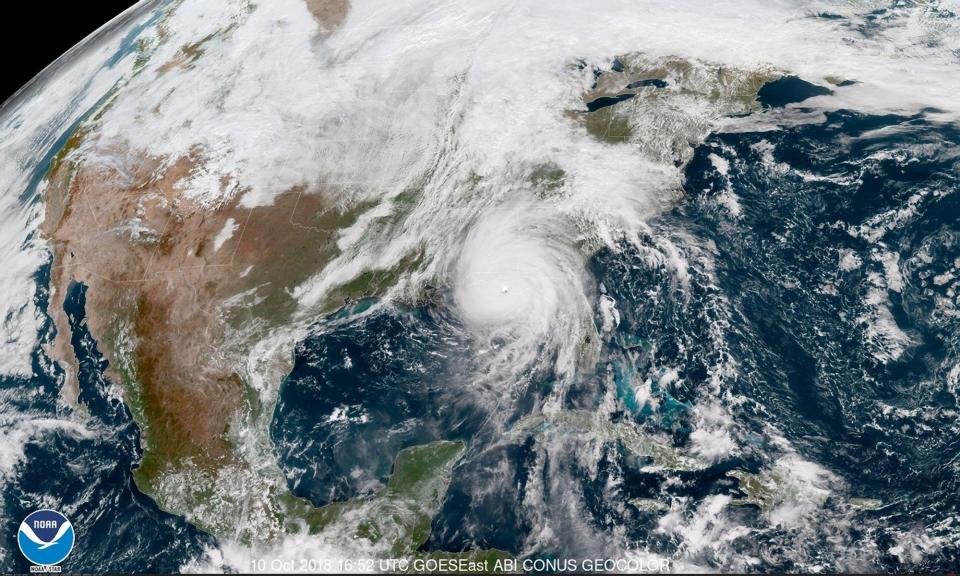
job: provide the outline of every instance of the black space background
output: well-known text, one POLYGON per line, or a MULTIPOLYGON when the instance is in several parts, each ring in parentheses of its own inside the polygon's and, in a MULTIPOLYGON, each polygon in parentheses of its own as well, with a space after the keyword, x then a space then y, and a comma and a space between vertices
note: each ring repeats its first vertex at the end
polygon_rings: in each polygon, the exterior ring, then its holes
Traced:
POLYGON ((131 0, 124 1, 104 0, 82 1, 47 1, 27 0, 14 2, 7 16, 0 20, 0 53, 4 56, 0 87, 0 102, 4 102, 14 93, 54 60, 91 33, 136 2, 131 0), (10 12, 16 13, 16 17, 11 16, 10 12))

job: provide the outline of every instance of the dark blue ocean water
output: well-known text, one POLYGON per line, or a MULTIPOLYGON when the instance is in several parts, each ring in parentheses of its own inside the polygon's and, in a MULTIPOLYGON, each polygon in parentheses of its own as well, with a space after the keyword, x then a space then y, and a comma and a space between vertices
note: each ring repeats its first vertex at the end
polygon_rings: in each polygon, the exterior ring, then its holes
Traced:
MULTIPOLYGON (((623 530, 638 547, 671 555, 684 544, 656 529, 656 517, 620 505, 630 498, 701 500, 713 494, 745 495, 731 471, 756 472, 782 449, 770 443, 769 426, 775 426, 801 456, 837 474, 847 488, 823 504, 823 524, 800 536, 795 530, 767 526, 757 506, 740 506, 732 513, 738 523, 756 530, 729 546, 737 554, 761 559, 756 570, 798 570, 815 564, 832 568, 948 570, 960 562, 955 529, 948 522, 960 513, 960 436, 957 429, 957 388, 946 375, 960 360, 960 329, 948 285, 933 281, 960 259, 960 202, 957 163, 960 133, 923 116, 870 116, 843 111, 826 114, 824 121, 775 131, 716 134, 699 147, 685 174, 685 201, 651 223, 650 232, 616 251, 603 250, 590 261, 590 271, 618 303, 622 323, 605 343, 601 374, 583 376, 566 395, 567 409, 597 410, 607 387, 600 375, 611 370, 621 405, 613 419, 630 420, 653 432, 669 434, 677 448, 690 445, 691 411, 726 360, 736 368, 721 379, 721 397, 740 399, 727 406, 750 440, 741 452, 700 471, 643 471, 645 464, 612 441, 599 454, 593 470, 578 463, 573 439, 568 457, 544 449, 529 435, 512 440, 482 435, 488 404, 469 398, 470 378, 460 367, 469 350, 440 310, 384 311, 310 338, 297 347, 297 365, 283 389, 272 431, 295 491, 319 503, 362 492, 387 476, 391 459, 403 445, 454 436, 471 441, 471 450, 458 467, 426 548, 452 550, 483 546, 530 553, 531 532, 542 517, 576 499, 596 532, 623 530), (889 551, 900 534, 918 530, 943 539, 915 564, 905 564, 889 551), (664 254, 664 243, 677 247, 689 266, 684 284, 668 266, 650 263, 650 252, 664 254), (630 374, 651 379, 658 407, 640 406, 630 387, 620 385, 630 374), (878 510, 853 511, 843 503, 853 496, 881 500, 878 510), (893 346, 876 334, 887 320, 907 339, 893 346), (659 383, 666 367, 678 367, 677 378, 659 383), (728 161, 727 175, 717 170, 711 154, 728 161), (735 194, 740 214, 732 213, 725 195, 735 194), (861 264, 840 268, 853 254, 861 264), (338 406, 348 418, 330 419, 338 406)), ((603 544, 572 532, 554 549, 531 549, 539 556, 571 556, 603 544)), ((527 390, 533 399, 551 391, 551 375, 543 373, 527 390)), ((705 552, 696 560, 722 569, 730 559, 705 552)), ((806 98, 771 92, 771 106, 806 98)), ((562 532, 564 519, 558 515, 554 528, 562 532)))
MULTIPOLYGON (((111 390, 112 384, 104 377, 105 362, 85 324, 85 286, 73 285, 64 306, 72 328, 71 346, 79 362, 79 401, 86 415, 78 413, 59 398, 64 378, 63 370, 44 353, 42 346, 52 341, 55 329, 48 315, 50 271, 48 264, 36 272, 35 307, 45 315, 38 346, 32 353, 33 376, 29 378, 0 377, 0 426, 5 432, 21 428, 32 431, 11 477, 2 487, 3 555, 0 571, 25 573, 30 567, 17 548, 16 533, 22 518, 38 508, 56 508, 68 516, 76 531, 76 545, 61 567, 67 572, 174 572, 188 559, 197 555, 204 544, 210 545, 213 540, 180 518, 161 511, 153 501, 137 490, 130 473, 140 460, 139 431, 126 407, 111 390)), ((20 195, 21 202, 35 202, 40 182, 76 127, 82 123, 109 98, 110 92, 59 134, 49 134, 45 154, 33 165, 30 181, 20 195)), ((112 66, 136 49, 136 38, 160 18, 165 0, 144 2, 126 17, 134 18, 152 10, 152 16, 141 25, 132 28, 105 66, 112 66)), ((62 113, 72 113, 81 97, 62 113)))
MULTIPOLYGON (((731 471, 758 472, 782 450, 769 439, 772 425, 806 458, 830 470, 844 481, 845 491, 824 502, 823 523, 806 532, 768 526, 756 505, 736 507, 735 521, 755 531, 728 546, 736 554, 760 559, 754 570, 794 570, 812 566, 873 569, 950 570, 960 563, 954 519, 960 514, 960 441, 957 384, 949 373, 960 361, 953 271, 960 263, 959 132, 924 116, 869 116, 839 110, 821 121, 772 131, 715 134, 699 147, 685 172, 684 201, 650 223, 649 232, 591 258, 588 271, 616 302, 622 322, 603 342, 603 360, 596 374, 583 374, 566 393, 564 409, 598 410, 607 391, 619 398, 611 421, 631 422, 652 433, 666 434, 679 450, 691 444, 693 409, 713 385, 749 441, 740 452, 702 470, 652 470, 615 440, 606 441, 585 466, 580 436, 547 448, 536 439, 542 428, 514 435, 493 432, 492 419, 510 428, 555 387, 553 374, 530 373, 527 387, 509 392, 477 383, 477 345, 462 330, 441 297, 417 309, 387 308, 353 319, 344 314, 320 321, 314 334, 296 346, 294 368, 282 386, 271 429, 278 460, 295 492, 319 504, 369 492, 385 481, 399 449, 441 438, 466 440, 470 449, 456 468, 424 549, 449 551, 484 546, 548 557, 595 553, 616 537, 668 556, 684 552, 684 542, 657 529, 657 516, 621 504, 632 498, 701 500, 715 494, 744 495, 731 471), (889 553, 900 535, 913 531, 941 539, 912 565, 889 553), (650 378, 656 409, 638 400, 628 382, 650 378), (842 502, 852 496, 881 500, 877 510, 850 512, 842 502), (549 548, 536 544, 545 517, 558 534, 549 548), (669 265, 670 245, 686 266, 685 276, 669 265), (719 172, 714 156, 726 160, 730 171, 719 172), (734 366, 716 385, 719 366, 734 366), (902 334, 900 342, 883 341, 883 334, 902 334), (662 378, 669 367, 677 370, 676 378, 662 378)), ((78 420, 89 433, 39 432, 24 446, 24 457, 2 490, 6 553, 3 571, 27 569, 15 547, 19 519, 38 507, 55 507, 67 514, 77 529, 77 546, 63 567, 83 571, 171 571, 213 541, 181 519, 165 513, 135 488, 130 474, 140 457, 138 430, 103 375, 104 362, 84 323, 84 286, 74 286, 66 303, 80 366, 80 401, 90 415, 83 419, 58 400, 62 374, 38 346, 32 379, 0 379, 5 401, 0 426, 47 420, 78 420)), ((732 558, 706 550, 695 561, 718 568, 730 567, 732 558)), ((37 307, 47 308, 48 269, 38 272, 37 307)), ((53 326, 46 322, 40 340, 49 342, 53 326)))
MULTIPOLYGON (((730 381, 731 391, 753 400, 739 409, 742 422, 774 422, 802 454, 844 477, 852 495, 880 499, 886 506, 865 516, 870 522, 867 534, 850 534, 851 542, 874 542, 881 551, 889 549, 890 530, 926 526, 931 534, 945 536, 947 544, 920 563, 925 569, 946 570, 960 563, 956 532, 948 523, 960 510, 960 438, 957 427, 958 389, 947 376, 960 359, 960 330, 950 281, 942 284, 936 277, 956 266, 960 251, 960 181, 957 162, 960 137, 957 127, 933 123, 923 116, 868 116, 843 111, 827 114, 825 122, 775 132, 715 135, 699 150, 687 170, 688 201, 659 223, 668 230, 683 229, 714 251, 719 289, 730 302, 733 321, 723 339, 739 363, 738 377, 730 381), (892 322, 909 340, 899 355, 892 358, 870 330, 878 324, 870 293, 879 294, 892 322), (728 185, 739 197, 743 214, 735 219, 715 201, 728 185), (713 169, 710 153, 727 158, 732 169, 726 178, 713 169), (862 264, 843 271, 838 263, 852 253, 862 264), (768 144, 775 146, 769 166, 768 144), (886 288, 876 291, 878 277, 886 288)), ((881 553, 878 567, 895 568, 895 559, 881 553)))
MULTIPOLYGON (((1 378, 0 387, 5 401, 0 423, 4 428, 66 420, 78 421, 85 431, 81 434, 56 429, 35 433, 23 448, 23 456, 12 478, 2 487, 4 547, 7 551, 1 569, 5 572, 28 572, 29 566, 17 549, 16 534, 22 518, 38 508, 56 508, 70 519, 76 532, 76 543, 70 556, 61 564, 65 572, 176 572, 185 559, 196 556, 211 539, 180 518, 161 511, 154 502, 136 489, 131 474, 140 458, 139 431, 125 405, 110 390, 111 385, 102 374, 106 365, 85 325, 85 286, 73 285, 65 305, 73 332, 71 342, 79 364, 80 403, 89 413, 88 419, 75 413, 59 399, 63 373, 39 347, 33 353, 34 378, 26 379, 1 378)), ((44 266, 37 274, 36 308, 46 310, 50 269, 44 266)), ((42 342, 50 342, 54 328, 48 319, 42 331, 42 342)))
POLYGON ((377 314, 362 322, 348 322, 300 342, 295 349, 295 367, 282 386, 272 425, 272 436, 280 461, 289 469, 310 469, 310 474, 291 477, 296 491, 318 504, 353 497, 388 477, 395 454, 405 447, 427 443, 440 438, 471 438, 478 428, 476 410, 447 383, 453 376, 449 358, 462 354, 463 339, 426 310, 413 310, 394 314, 377 314))

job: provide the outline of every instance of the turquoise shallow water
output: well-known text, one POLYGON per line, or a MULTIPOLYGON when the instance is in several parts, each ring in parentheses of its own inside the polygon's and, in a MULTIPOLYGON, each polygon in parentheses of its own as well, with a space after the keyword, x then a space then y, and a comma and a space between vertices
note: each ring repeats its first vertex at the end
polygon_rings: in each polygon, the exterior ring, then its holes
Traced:
MULTIPOLYGON (((774 131, 715 134, 699 147, 685 172, 684 199, 676 208, 650 222, 649 230, 614 250, 602 250, 589 260, 588 274, 616 302, 621 321, 603 340, 601 364, 571 384, 561 409, 591 413, 603 410, 609 392, 617 405, 604 415, 611 425, 630 423, 679 452, 692 449, 704 398, 714 398, 730 417, 738 448, 702 467, 650 467, 651 460, 628 450, 622 437, 572 432, 553 422, 520 426, 539 401, 557 389, 554 373, 526 373, 527 386, 510 392, 474 387, 477 346, 441 298, 422 308, 382 310, 356 320, 342 313, 321 321, 322 329, 296 346, 294 369, 282 386, 270 433, 292 491, 319 504, 363 494, 384 481, 399 449, 443 438, 465 440, 470 449, 455 469, 425 549, 441 551, 490 546, 533 557, 551 558, 610 553, 613 546, 629 546, 716 569, 785 570, 948 570, 960 563, 956 518, 960 510, 960 432, 957 428, 958 390, 954 368, 960 361, 956 286, 960 255, 959 132, 924 116, 870 116, 838 110, 815 122, 774 131), (661 528, 666 508, 691 518, 710 499, 750 500, 747 478, 773 466, 787 453, 770 430, 786 439, 802 460, 815 463, 835 476, 831 493, 799 527, 773 523, 760 500, 741 502, 723 517, 724 532, 742 527, 742 535, 716 546, 692 549, 691 538, 661 528), (665 242, 675 248, 686 268, 682 276, 666 257, 665 242), (537 543, 545 517, 556 532, 549 546, 537 543), (491 419, 503 424, 511 434, 490 426, 491 419), (628 501, 656 502, 643 508, 628 501)), ((134 487, 130 473, 140 457, 138 431, 124 405, 107 393, 103 361, 83 322, 84 287, 76 286, 66 304, 74 331, 72 346, 80 361, 80 400, 91 415, 86 434, 54 430, 26 443, 24 457, 2 489, 7 550, 14 550, 18 521, 54 493, 77 530, 78 544, 68 568, 85 571, 171 571, 197 555, 212 539, 182 519, 163 512, 134 487)), ((2 379, 4 427, 13 428, 21 422, 70 420, 70 410, 57 400, 61 370, 36 348, 33 379, 2 379)), ((46 309, 48 271, 38 272, 36 304, 46 309)), ((16 552, 3 556, 4 571, 27 569, 16 552)), ((47 322, 39 339, 48 343, 52 326, 47 322)))
MULTIPOLYGON (((699 147, 685 174, 685 199, 677 208, 652 222, 650 233, 616 251, 603 250, 592 258, 589 271, 618 304, 621 323, 604 341, 604 359, 595 375, 585 375, 566 396, 566 409, 596 411, 611 384, 620 405, 611 420, 633 422, 652 434, 667 434, 676 449, 691 448, 698 406, 712 386, 735 423, 741 447, 702 470, 652 470, 615 440, 605 444, 592 466, 584 467, 579 435, 547 447, 539 436, 522 434, 511 440, 485 434, 483 398, 468 396, 469 374, 460 370, 470 351, 443 310, 384 313, 310 339, 297 348, 297 367, 282 391, 273 433, 294 490, 319 502, 358 493, 362 481, 384 480, 393 456, 403 444, 453 436, 471 442, 471 451, 458 467, 427 547, 438 551, 490 546, 539 557, 586 555, 604 545, 575 531, 563 535, 564 519, 556 517, 558 547, 529 545, 540 519, 575 500, 595 533, 625 532, 634 546, 668 556, 682 555, 708 567, 761 570, 856 569, 948 569, 958 562, 957 533, 950 520, 958 514, 960 438, 956 427, 957 389, 947 376, 958 360, 958 327, 949 285, 942 279, 960 257, 956 160, 960 136, 955 128, 932 123, 923 116, 867 116, 839 110, 819 122, 777 131, 714 135, 699 147), (690 512, 717 495, 743 500, 751 490, 737 475, 758 473, 786 454, 770 434, 775 429, 805 459, 834 474, 833 491, 801 528, 773 525, 762 504, 737 505, 725 520, 748 530, 745 537, 690 555, 689 543, 660 529, 658 517, 622 504, 636 498, 683 505, 690 512), (687 258, 685 283, 667 266, 650 264, 649 251, 660 251, 667 240, 687 258), (921 531, 935 543, 908 560, 910 535, 921 531), (648 379, 650 398, 638 401, 635 384, 648 379), (343 369, 345 356, 362 359, 359 371, 343 369), (332 420, 328 416, 344 405, 351 417, 332 420), (729 168, 720 172, 715 157, 724 159, 729 168), (364 475, 349 474, 358 464, 364 475)), ((551 374, 539 374, 512 406, 514 421, 552 389, 551 374)), ((791 100, 791 84, 779 87, 773 106, 791 100)), ((801 99, 819 92, 800 83, 801 99)))

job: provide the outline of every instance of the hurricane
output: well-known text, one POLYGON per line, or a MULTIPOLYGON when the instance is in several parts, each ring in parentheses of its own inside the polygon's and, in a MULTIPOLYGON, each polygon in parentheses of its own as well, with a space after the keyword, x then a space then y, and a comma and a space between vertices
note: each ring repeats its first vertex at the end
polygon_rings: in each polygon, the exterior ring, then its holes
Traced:
POLYGON ((16 544, 19 523, 35 509, 57 510, 72 522, 76 542, 62 569, 81 572, 391 572, 403 567, 516 566, 518 571, 584 569, 702 572, 947 572, 960 563, 960 339, 960 100, 960 11, 950 2, 633 2, 369 0, 142 0, 62 56, 0 107, 0 479, 0 517, 8 529, 0 565, 7 572, 30 571, 16 544))

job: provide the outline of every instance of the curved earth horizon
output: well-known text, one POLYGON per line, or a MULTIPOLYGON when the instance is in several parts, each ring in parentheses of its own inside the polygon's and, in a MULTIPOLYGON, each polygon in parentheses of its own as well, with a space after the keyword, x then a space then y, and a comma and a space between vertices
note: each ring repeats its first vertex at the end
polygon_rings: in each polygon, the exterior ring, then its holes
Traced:
MULTIPOLYGON (((66 572, 871 572, 951 572, 960 564, 960 7, 951 2, 706 2, 439 0, 142 0, 63 55, 0 106, 0 515, 6 528, 0 570, 24 574, 32 565, 16 548, 20 521, 36 510, 50 510, 73 526, 66 572)), ((28 525, 24 533, 40 548, 51 540, 28 525)))

